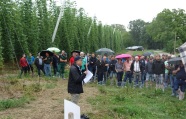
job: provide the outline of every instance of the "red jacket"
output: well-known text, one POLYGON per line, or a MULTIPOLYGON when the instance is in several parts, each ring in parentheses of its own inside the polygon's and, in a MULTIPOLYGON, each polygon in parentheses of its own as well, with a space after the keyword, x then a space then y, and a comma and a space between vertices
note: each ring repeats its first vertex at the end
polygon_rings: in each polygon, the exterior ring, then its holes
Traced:
POLYGON ((70 60, 70 65, 73 65, 74 63, 74 57, 71 57, 70 60))
POLYGON ((23 56, 20 60, 20 66, 23 67, 27 67, 28 65, 26 58, 23 58, 23 56))

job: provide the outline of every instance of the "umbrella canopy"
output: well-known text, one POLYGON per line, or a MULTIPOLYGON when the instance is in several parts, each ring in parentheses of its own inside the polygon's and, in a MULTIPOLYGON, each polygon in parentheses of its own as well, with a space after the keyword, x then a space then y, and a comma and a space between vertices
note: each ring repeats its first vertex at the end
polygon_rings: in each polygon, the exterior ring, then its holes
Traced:
POLYGON ((40 52, 40 56, 41 56, 45 57, 47 52, 48 54, 49 52, 49 56, 53 56, 53 52, 52 52, 48 50, 44 50, 40 52))
POLYGON ((96 52, 96 54, 102 55, 106 54, 109 55, 113 55, 114 53, 115 52, 110 49, 106 48, 100 48, 102 49, 98 49, 96 52))
POLYGON ((178 63, 182 60, 181 57, 176 57, 174 58, 173 58, 169 60, 168 61, 169 64, 180 64, 178 63))
POLYGON ((46 50, 53 52, 58 52, 56 53, 60 52, 60 49, 59 49, 55 47, 51 47, 46 50))
POLYGON ((118 55, 114 58, 119 59, 126 58, 130 58, 132 56, 129 54, 120 54, 122 55, 118 55))
POLYGON ((143 56, 149 56, 153 54, 152 52, 147 52, 143 53, 143 56))
POLYGON ((186 41, 185 43, 181 45, 178 49, 180 54, 180 57, 183 57, 181 59, 184 65, 185 69, 186 72, 186 41))

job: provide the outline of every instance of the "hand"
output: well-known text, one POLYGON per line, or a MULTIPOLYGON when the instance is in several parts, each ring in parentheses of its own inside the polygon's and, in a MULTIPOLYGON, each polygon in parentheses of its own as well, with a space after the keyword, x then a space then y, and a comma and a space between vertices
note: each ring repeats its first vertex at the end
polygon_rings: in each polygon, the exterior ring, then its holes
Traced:
POLYGON ((83 73, 87 75, 88 72, 87 71, 83 72, 83 73))
POLYGON ((177 71, 180 71, 180 67, 178 67, 177 71))

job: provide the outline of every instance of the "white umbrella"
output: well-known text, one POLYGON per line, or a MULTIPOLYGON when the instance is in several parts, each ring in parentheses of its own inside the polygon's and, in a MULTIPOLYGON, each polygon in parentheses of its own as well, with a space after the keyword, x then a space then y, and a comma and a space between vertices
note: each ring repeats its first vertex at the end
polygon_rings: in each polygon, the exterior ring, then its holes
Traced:
POLYGON ((51 47, 46 50, 48 50, 52 52, 60 52, 60 49, 59 49, 55 47, 51 47))

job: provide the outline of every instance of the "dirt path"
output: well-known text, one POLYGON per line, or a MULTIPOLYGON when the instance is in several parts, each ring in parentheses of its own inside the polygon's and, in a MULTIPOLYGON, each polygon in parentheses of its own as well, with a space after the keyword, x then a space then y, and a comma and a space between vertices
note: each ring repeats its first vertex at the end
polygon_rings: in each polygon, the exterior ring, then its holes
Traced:
MULTIPOLYGON (((31 101, 30 104, 27 104, 24 106, 23 107, 10 109, 3 111, 0 112, 0 119, 9 117, 12 119, 63 119, 64 117, 63 112, 64 114, 64 99, 70 99, 70 96, 67 92, 67 80, 62 80, 57 82, 57 86, 53 89, 46 89, 40 92, 35 101, 31 101)), ((92 109, 90 104, 87 102, 87 98, 96 96, 98 93, 98 92, 97 88, 93 87, 86 85, 88 86, 84 86, 84 91, 85 93, 81 95, 81 98, 79 104, 81 108, 81 113, 92 113, 93 109, 92 109)))

